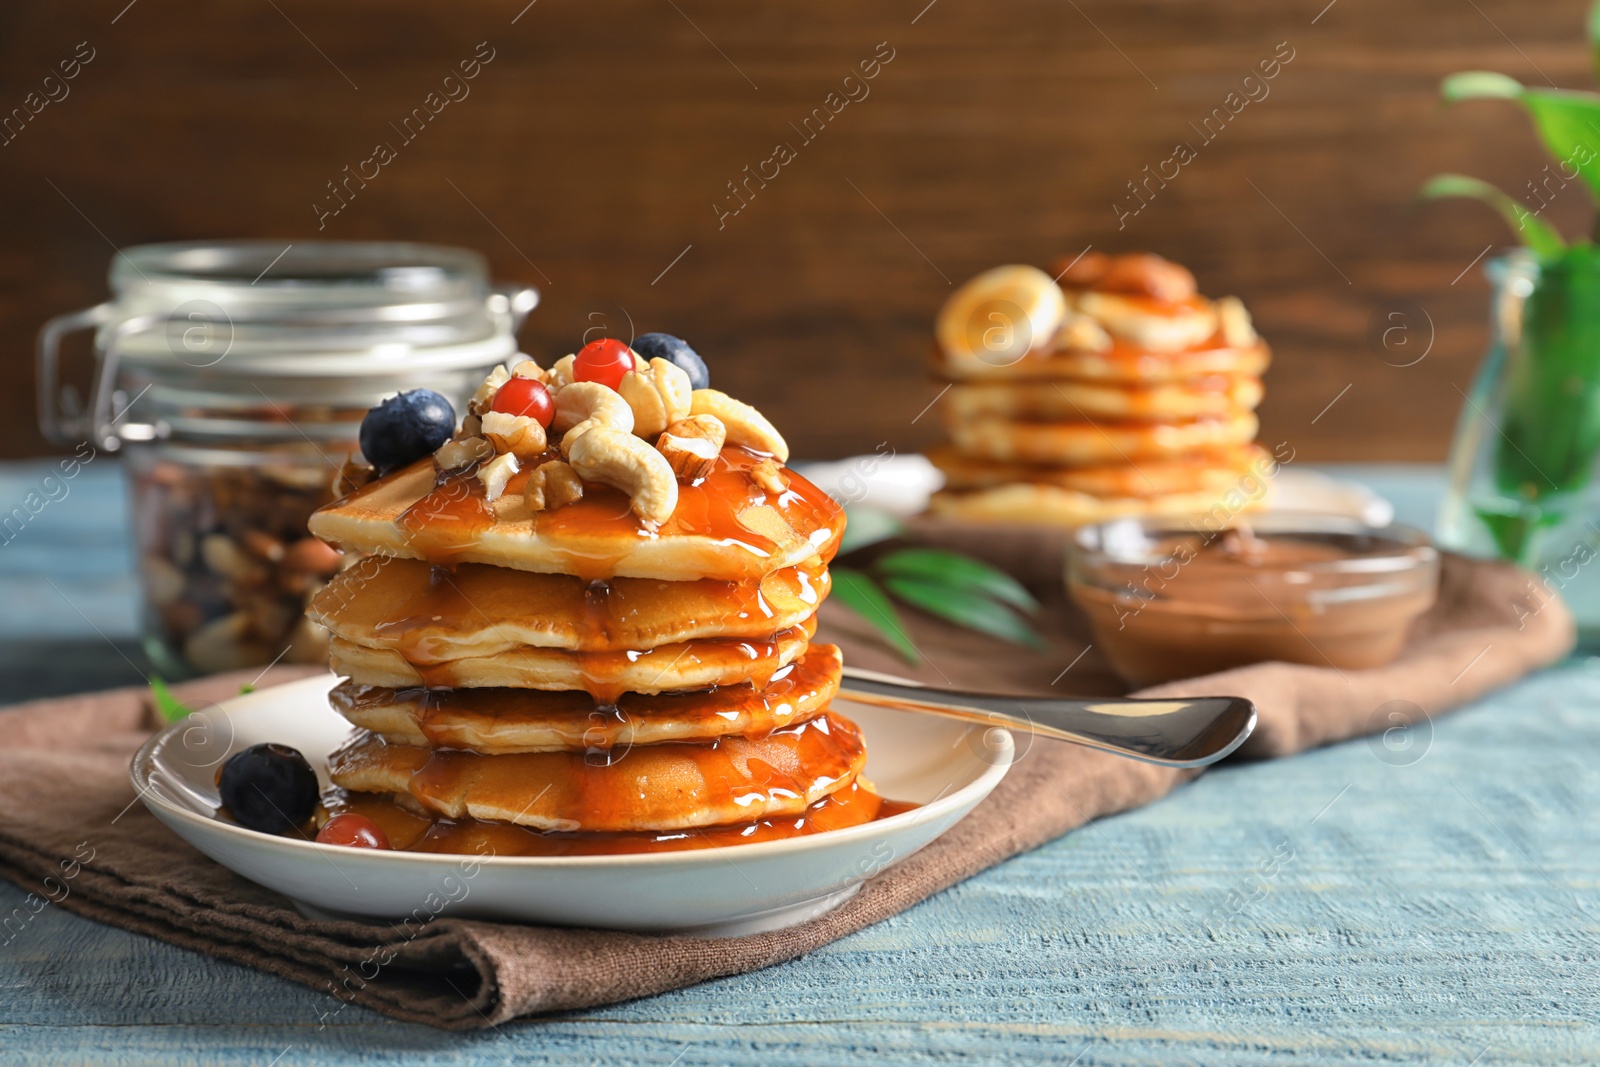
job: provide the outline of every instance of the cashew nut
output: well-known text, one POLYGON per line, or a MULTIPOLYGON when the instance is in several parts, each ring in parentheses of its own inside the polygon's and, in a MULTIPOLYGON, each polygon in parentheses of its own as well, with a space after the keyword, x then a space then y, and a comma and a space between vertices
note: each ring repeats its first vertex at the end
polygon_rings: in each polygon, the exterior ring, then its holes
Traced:
POLYGON ((543 425, 537 420, 529 416, 504 413, 491 410, 481 417, 482 432, 498 453, 512 453, 524 460, 547 450, 547 437, 543 425))
POLYGON ((539 381, 543 384, 548 384, 549 373, 542 368, 532 359, 523 359, 512 366, 510 373, 513 377, 533 379, 539 381))
POLYGON ((563 451, 569 450, 576 439, 589 430, 599 427, 631 434, 634 426, 633 412, 626 400, 614 391, 596 382, 575 382, 562 387, 554 395, 555 412, 550 428, 552 432, 563 434, 561 444, 563 451))
POLYGON ((573 367, 576 358, 575 354, 570 354, 555 362, 547 373, 549 378, 545 383, 552 392, 574 382, 573 367))
POLYGON ((468 410, 469 414, 480 415, 489 409, 495 395, 499 389, 511 376, 504 366, 496 365, 469 399, 468 410))
POLYGON ((498 499, 503 493, 509 479, 521 468, 516 456, 510 453, 505 453, 497 456, 492 460, 478 468, 476 474, 485 487, 487 501, 492 502, 498 499))
POLYGON ((629 494, 632 510, 642 519, 651 523, 661 523, 670 518, 678 502, 678 482, 667 460, 651 446, 628 431, 599 426, 587 430, 571 442, 568 462, 581 478, 615 487, 629 494))
POLYGON ((725 425, 727 443, 770 454, 780 462, 786 462, 789 454, 788 446, 780 434, 762 414, 751 406, 712 389, 699 389, 692 392, 691 414, 696 415, 712 415, 725 425))
POLYGON ((493 446, 483 437, 467 437, 454 439, 445 443, 434 454, 434 460, 439 470, 450 471, 467 469, 492 459, 496 455, 493 446))
POLYGON ((618 387, 618 392, 629 404, 634 416, 634 433, 651 439, 658 435, 669 425, 688 415, 691 404, 692 386, 687 372, 666 360, 655 358, 644 369, 625 374, 618 387))

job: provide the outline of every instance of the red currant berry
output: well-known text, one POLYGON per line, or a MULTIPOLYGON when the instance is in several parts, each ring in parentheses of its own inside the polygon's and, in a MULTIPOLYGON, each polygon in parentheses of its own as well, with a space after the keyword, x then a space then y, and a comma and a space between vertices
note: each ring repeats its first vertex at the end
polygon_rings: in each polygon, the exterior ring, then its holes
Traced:
POLYGON ((635 368, 635 355, 629 347, 621 342, 610 338, 603 338, 587 344, 577 354, 573 368, 573 380, 596 382, 614 390, 618 388, 623 377, 635 368))
POLYGON ((350 811, 333 817, 322 828, 315 837, 318 843, 349 847, 388 850, 391 846, 384 830, 373 821, 365 816, 350 811))
POLYGON ((553 419, 554 407, 552 399, 546 387, 536 379, 513 377, 503 384, 496 393, 491 404, 491 410, 511 415, 532 417, 547 429, 553 419))

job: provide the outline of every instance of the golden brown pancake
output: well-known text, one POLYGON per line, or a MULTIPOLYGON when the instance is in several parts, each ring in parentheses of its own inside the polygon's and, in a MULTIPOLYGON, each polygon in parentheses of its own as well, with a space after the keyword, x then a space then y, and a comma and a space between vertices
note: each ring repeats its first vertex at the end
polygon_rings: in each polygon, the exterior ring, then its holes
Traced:
POLYGON ((343 682, 329 694, 333 708, 354 724, 397 744, 469 750, 487 754, 627 749, 631 746, 679 741, 709 740, 728 735, 758 736, 819 715, 838 692, 841 667, 840 651, 833 645, 813 644, 802 658, 776 672, 765 688, 747 684, 656 695, 624 693, 614 706, 597 706, 593 698, 582 692, 545 692, 522 689, 394 689, 343 682))
POLYGON ((329 804, 330 815, 351 811, 369 817, 382 828, 394 848, 422 852, 492 856, 584 856, 691 850, 789 839, 859 825, 909 809, 912 805, 883 801, 861 777, 795 815, 780 815, 720 826, 662 831, 602 833, 537 831, 503 822, 439 819, 426 812, 407 795, 400 797, 339 791, 329 804))
POLYGON ((1096 466, 1119 462, 1134 463, 1147 458, 1170 458, 1198 450, 1247 444, 1254 439, 1258 424, 1253 413, 1239 413, 1228 417, 1156 424, 1100 424, 1088 422, 1035 422, 994 418, 948 421, 954 446, 971 457, 1065 466, 1096 466))
POLYGON ((474 688, 499 687, 551 690, 584 690, 603 702, 613 702, 624 692, 658 693, 678 689, 696 689, 749 682, 763 686, 778 669, 802 656, 816 624, 814 617, 769 639, 705 638, 633 652, 578 652, 525 646, 489 655, 431 662, 413 662, 392 648, 371 648, 335 636, 330 642, 331 669, 359 684, 398 688, 421 686, 474 688))
POLYGON ((1161 300, 1149 295, 1082 289, 1065 291, 1066 302, 1071 309, 1096 321, 1114 338, 1151 352, 1178 352, 1203 343, 1217 332, 1219 325, 1216 309, 1211 301, 1197 294, 1178 300, 1161 300))
POLYGON ((1050 485, 1023 483, 966 492, 939 491, 930 500, 929 510, 933 514, 970 521, 1036 524, 1069 527, 1127 517, 1152 516, 1176 517, 1207 514, 1220 506, 1231 514, 1258 510, 1266 505, 1270 483, 1253 478, 1226 489, 1134 497, 1102 497, 1050 485))
POLYGON ((337 786, 361 793, 407 794, 429 812, 455 819, 468 817, 557 831, 658 831, 729 824, 778 815, 796 814, 853 781, 864 766, 865 752, 858 730, 846 720, 825 713, 805 723, 781 729, 757 741, 735 736, 704 744, 677 743, 634 747, 608 765, 577 753, 491 755, 388 744, 376 735, 361 733, 329 757, 330 777, 337 786))
POLYGON ((753 481, 747 471, 762 458, 746 449, 725 447, 712 474, 697 484, 681 484, 674 516, 654 529, 633 514, 627 497, 617 490, 591 483, 580 501, 550 510, 530 511, 524 497, 529 469, 512 476, 502 497, 489 504, 477 477, 450 476, 437 485, 432 460, 424 460, 364 487, 316 512, 309 521, 312 534, 347 550, 451 564, 473 562, 537 572, 576 575, 590 580, 625 576, 687 581, 701 578, 752 579, 814 558, 831 559, 844 522, 842 507, 799 475, 787 470, 788 490, 774 495, 753 481))
POLYGON ((1276 465, 1259 446, 1252 444, 1190 453, 1167 459, 1146 459, 1133 464, 1121 461, 1101 466, 1065 467, 971 458, 946 445, 930 450, 927 457, 945 474, 945 489, 955 492, 995 488, 1015 483, 1046 485, 1099 497, 1145 497, 1230 489, 1252 474, 1261 478, 1269 477, 1276 465))
POLYGON ((1085 382, 1076 380, 972 383, 952 386, 942 400, 951 419, 962 420, 995 416, 1007 418, 1079 421, 1096 418, 1124 421, 1164 421, 1223 416, 1254 409, 1262 400, 1263 388, 1259 378, 1243 376, 1215 376, 1149 385, 1085 382))
POLYGON ((1151 352, 1122 340, 1115 340, 1111 348, 1103 352, 1076 350, 1038 351, 1010 365, 998 366, 974 362, 958 365, 948 362, 935 350, 936 373, 949 380, 1072 380, 1154 384, 1182 381, 1215 375, 1259 377, 1270 364, 1270 351, 1262 341, 1234 348, 1217 336, 1197 346, 1177 352, 1151 352))
POLYGON ((414 559, 369 557, 335 577, 313 600, 308 615, 339 637, 367 647, 392 649, 416 664, 492 655, 525 646, 594 652, 639 650, 706 637, 769 638, 774 632, 796 626, 813 613, 830 588, 826 568, 816 559, 745 582, 705 579, 683 582, 630 578, 590 582, 573 576, 545 574, 463 563, 451 573, 414 559))

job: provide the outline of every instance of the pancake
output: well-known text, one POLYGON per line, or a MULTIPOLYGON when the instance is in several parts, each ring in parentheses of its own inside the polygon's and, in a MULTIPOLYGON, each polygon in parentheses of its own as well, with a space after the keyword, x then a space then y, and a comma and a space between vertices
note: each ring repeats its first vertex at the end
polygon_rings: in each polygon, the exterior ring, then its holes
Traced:
POLYGON ((586 485, 584 499, 552 510, 530 511, 523 496, 531 467, 513 475, 500 499, 486 503, 480 479, 451 477, 436 486, 433 462, 427 459, 366 486, 314 513, 309 523, 312 534, 345 550, 452 564, 470 562, 592 579, 631 577, 682 580, 705 578, 752 579, 816 558, 826 561, 836 552, 844 521, 842 507, 799 475, 786 470, 789 488, 771 495, 751 478, 747 471, 764 457, 742 448, 727 447, 716 460, 713 472, 697 484, 682 484, 673 517, 653 529, 634 514, 624 493, 601 485, 586 485))
POLYGON ((469 750, 487 754, 625 749, 631 746, 715 738, 728 735, 759 736, 820 714, 839 691, 841 656, 835 645, 812 645, 802 658, 776 672, 764 688, 745 683, 695 691, 651 695, 624 693, 613 707, 598 707, 592 697, 582 692, 542 692, 523 689, 393 689, 343 682, 330 693, 332 707, 352 723, 397 744, 469 750))
POLYGON ((1179 352, 1204 342, 1213 336, 1219 328, 1219 319, 1214 305, 1204 297, 1196 295, 1179 300, 1162 300, 1146 295, 1089 290, 1068 290, 1065 294, 1069 308, 1098 322, 1113 338, 1122 340, 1149 352, 1179 352))
POLYGON ((734 736, 703 744, 666 744, 636 747, 606 765, 574 752, 494 755, 388 744, 376 735, 361 733, 329 757, 330 776, 335 785, 359 793, 405 794, 429 812, 455 819, 467 817, 555 831, 659 831, 737 823, 777 815, 796 815, 829 794, 849 785, 862 770, 866 755, 858 730, 846 719, 826 714, 755 740, 734 736))
POLYGON ((1089 422, 1034 422, 996 418, 949 420, 950 435, 956 447, 969 456, 991 459, 1066 466, 1086 466, 1136 462, 1146 458, 1173 458, 1192 451, 1247 444, 1253 440, 1259 423, 1253 413, 1240 413, 1224 418, 1153 424, 1100 424, 1089 422))
POLYGON ((634 578, 592 582, 572 576, 533 573, 477 564, 462 564, 451 574, 414 559, 371 557, 337 575, 313 600, 308 615, 339 637, 370 648, 393 649, 417 664, 491 655, 526 646, 592 652, 636 650, 710 637, 767 639, 777 631, 796 626, 813 614, 830 587, 826 570, 817 559, 743 583, 709 579, 681 582, 634 578))
POLYGON ((1181 381, 1144 385, 1074 381, 988 382, 953 385, 942 399, 950 419, 966 420, 992 416, 1027 419, 1080 420, 1099 418, 1126 421, 1163 421, 1225 416, 1254 409, 1264 396, 1261 379, 1247 376, 1210 376, 1181 381))
POLYGON ((398 688, 421 686, 473 688, 500 687, 551 690, 584 690, 603 703, 615 702, 623 692, 661 693, 665 691, 751 683, 764 686, 777 670, 802 656, 816 624, 814 617, 803 624, 777 633, 765 641, 725 638, 698 639, 635 652, 573 652, 555 649, 523 647, 488 655, 433 662, 413 662, 392 648, 372 648, 335 636, 330 642, 331 669, 359 684, 398 688))
POLYGON ((1155 353, 1117 339, 1107 351, 1060 349, 1032 353, 1016 362, 1003 366, 975 363, 958 366, 946 360, 935 350, 936 373, 949 380, 1065 380, 1154 384, 1185 381, 1208 376, 1259 377, 1270 364, 1270 350, 1260 340, 1244 346, 1229 346, 1218 336, 1183 351, 1155 353))
POLYGON ((907 809, 911 806, 884 800, 860 777, 796 815, 777 815, 735 824, 664 831, 599 833, 537 831, 511 824, 465 819, 439 819, 419 809, 412 799, 341 791, 328 803, 331 815, 351 811, 369 817, 382 828, 394 848, 420 852, 489 856, 585 856, 692 850, 795 838, 863 824, 907 809))
POLYGON ((1228 515, 1254 511, 1266 506, 1270 485, 1263 480, 1248 479, 1226 489, 1134 497, 1102 497, 1050 485, 1022 483, 965 492, 939 491, 930 499, 929 510, 931 514, 970 521, 1075 526, 1121 518, 1151 516, 1177 517, 1205 515, 1221 507, 1228 515))
POLYGON ((929 452, 928 457, 945 475, 945 489, 955 492, 994 488, 1015 483, 1046 485, 1099 497, 1148 497, 1171 493, 1184 494, 1214 490, 1225 491, 1241 483, 1246 477, 1268 478, 1277 466, 1261 447, 1252 444, 1196 452, 1165 459, 1149 459, 1133 464, 1120 461, 1102 466, 1062 467, 972 458, 944 445, 929 452))

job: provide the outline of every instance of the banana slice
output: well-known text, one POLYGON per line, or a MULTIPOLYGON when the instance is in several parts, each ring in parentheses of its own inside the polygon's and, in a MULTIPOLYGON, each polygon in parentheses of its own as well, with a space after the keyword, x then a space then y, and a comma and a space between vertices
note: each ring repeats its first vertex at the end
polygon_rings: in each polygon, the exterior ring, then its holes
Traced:
POLYGON ((980 363, 992 367, 1008 366, 1021 360, 1030 350, 1046 346, 1063 323, 1068 309, 1062 292, 1050 276, 1033 266, 1011 265, 991 269, 969 280, 952 294, 941 309, 936 322, 936 333, 943 355, 953 365, 980 363))

